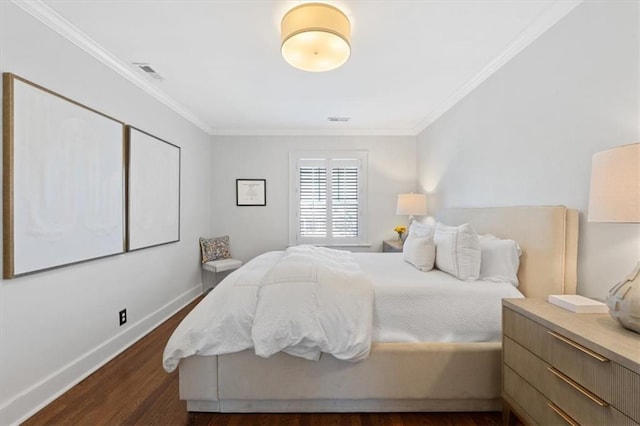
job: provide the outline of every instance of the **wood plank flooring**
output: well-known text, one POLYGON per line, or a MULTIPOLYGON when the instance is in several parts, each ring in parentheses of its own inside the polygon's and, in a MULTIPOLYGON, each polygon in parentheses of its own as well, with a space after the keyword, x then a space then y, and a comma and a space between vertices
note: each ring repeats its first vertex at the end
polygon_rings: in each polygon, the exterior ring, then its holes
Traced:
POLYGON ((367 414, 363 413, 345 414, 251 414, 187 413, 185 402, 179 400, 177 370, 169 375, 164 371, 161 364, 163 349, 169 337, 178 324, 199 300, 197 300, 172 317, 138 342, 26 421, 24 425, 156 425, 275 426, 317 426, 321 425, 354 426, 421 425, 425 426, 456 425, 480 426, 501 424, 501 413, 385 413, 367 414))

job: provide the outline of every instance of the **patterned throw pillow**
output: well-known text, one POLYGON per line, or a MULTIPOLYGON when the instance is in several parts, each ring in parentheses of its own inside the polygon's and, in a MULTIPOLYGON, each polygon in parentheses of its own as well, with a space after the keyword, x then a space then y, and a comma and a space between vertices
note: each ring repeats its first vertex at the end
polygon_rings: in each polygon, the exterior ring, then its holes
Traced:
POLYGON ((220 259, 225 259, 230 258, 229 243, 229 235, 206 239, 207 238, 199 238, 202 256, 202 263, 220 259))

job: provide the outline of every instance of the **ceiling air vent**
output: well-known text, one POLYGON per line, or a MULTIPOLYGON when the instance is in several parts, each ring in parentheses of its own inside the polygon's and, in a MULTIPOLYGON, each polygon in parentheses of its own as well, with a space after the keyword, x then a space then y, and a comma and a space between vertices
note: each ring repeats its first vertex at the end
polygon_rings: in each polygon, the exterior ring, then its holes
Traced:
POLYGON ((134 63, 132 64, 141 70, 147 75, 151 77, 156 80, 163 81, 164 79, 160 73, 150 64, 146 63, 134 63))
POLYGON ((329 118, 328 116, 328 121, 333 122, 348 122, 350 119, 350 117, 346 117, 330 116, 329 118))

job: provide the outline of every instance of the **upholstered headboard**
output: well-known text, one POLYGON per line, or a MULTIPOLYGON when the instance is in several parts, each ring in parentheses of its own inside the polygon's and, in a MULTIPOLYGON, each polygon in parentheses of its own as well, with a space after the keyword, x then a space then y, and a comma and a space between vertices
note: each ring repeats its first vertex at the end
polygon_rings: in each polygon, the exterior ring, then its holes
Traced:
POLYGON ((546 298, 549 294, 576 294, 577 271, 578 212, 562 206, 524 206, 515 207, 463 208, 443 209, 437 216, 438 220, 447 225, 457 225, 469 222, 479 234, 492 234, 501 238, 508 238, 517 241, 522 250, 519 272, 519 289, 525 296, 546 298))

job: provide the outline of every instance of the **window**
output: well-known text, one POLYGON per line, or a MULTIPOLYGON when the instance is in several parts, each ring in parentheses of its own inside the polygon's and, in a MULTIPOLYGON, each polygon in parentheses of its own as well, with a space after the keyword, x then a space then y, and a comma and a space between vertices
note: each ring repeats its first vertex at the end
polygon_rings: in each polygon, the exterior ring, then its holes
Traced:
POLYGON ((360 151, 337 151, 333 152, 296 152, 291 155, 291 207, 290 244, 345 245, 357 245, 366 244, 366 195, 367 153, 360 151))

